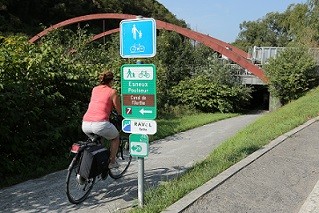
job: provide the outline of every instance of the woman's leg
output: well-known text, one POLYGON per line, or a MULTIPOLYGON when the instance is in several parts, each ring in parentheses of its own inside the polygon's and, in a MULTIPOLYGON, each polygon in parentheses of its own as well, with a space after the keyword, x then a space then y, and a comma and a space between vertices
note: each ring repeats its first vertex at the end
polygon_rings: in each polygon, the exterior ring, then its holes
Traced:
POLYGON ((116 155, 119 147, 120 142, 119 137, 119 133, 115 126, 109 122, 107 121, 105 122, 95 122, 93 125, 93 129, 95 134, 99 135, 111 141, 110 150, 110 162, 111 164, 115 163, 116 159, 116 155))
POLYGON ((88 137, 92 139, 94 138, 92 134, 93 134, 92 127, 92 122, 88 122, 84 121, 82 123, 82 130, 88 137))
POLYGON ((111 140, 111 145, 110 149, 111 147, 110 154, 110 162, 111 164, 115 163, 116 159, 116 154, 117 154, 120 142, 119 140, 119 136, 117 136, 117 137, 111 140))

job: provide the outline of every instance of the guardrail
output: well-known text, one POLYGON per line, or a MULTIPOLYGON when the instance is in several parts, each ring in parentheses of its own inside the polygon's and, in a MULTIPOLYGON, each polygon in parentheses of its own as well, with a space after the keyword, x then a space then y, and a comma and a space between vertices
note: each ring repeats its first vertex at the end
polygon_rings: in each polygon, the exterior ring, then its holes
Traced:
MULTIPOLYGON (((260 65, 266 64, 270 57, 271 58, 276 57, 279 53, 283 51, 286 47, 260 47, 254 46, 252 49, 251 57, 250 60, 255 64, 262 64, 260 65)), ((313 56, 319 66, 319 48, 309 48, 309 53, 313 56)))

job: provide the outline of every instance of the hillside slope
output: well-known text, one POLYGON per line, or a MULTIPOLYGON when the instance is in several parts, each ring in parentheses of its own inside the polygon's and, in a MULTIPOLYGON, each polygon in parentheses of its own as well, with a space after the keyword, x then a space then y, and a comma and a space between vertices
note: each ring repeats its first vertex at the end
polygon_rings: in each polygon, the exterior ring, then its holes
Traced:
MULTIPOLYGON (((7 0, 2 0, 0 3, 0 33, 5 34, 3 35, 21 33, 31 36, 52 25, 67 19, 83 15, 98 13, 121 13, 126 14, 141 15, 145 17, 150 17, 186 27, 185 22, 178 19, 162 5, 155 0, 124 0, 76 0, 7 0)), ((105 30, 112 29, 118 25, 119 20, 106 22, 105 30)), ((101 21, 89 23, 92 26, 102 28, 101 21)))

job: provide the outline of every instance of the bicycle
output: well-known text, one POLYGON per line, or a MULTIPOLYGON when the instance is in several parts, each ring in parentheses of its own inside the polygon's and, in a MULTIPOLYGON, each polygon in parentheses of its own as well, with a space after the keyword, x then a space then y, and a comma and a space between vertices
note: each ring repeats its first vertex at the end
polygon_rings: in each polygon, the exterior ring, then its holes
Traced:
MULTIPOLYGON (((110 169, 108 168, 109 160, 100 172, 92 177, 88 178, 84 178, 79 174, 81 162, 83 157, 84 151, 86 149, 92 148, 94 146, 102 146, 103 142, 102 137, 95 135, 93 139, 87 139, 87 141, 80 141, 72 145, 70 152, 74 154, 74 156, 69 166, 66 181, 66 193, 69 201, 74 204, 78 204, 82 202, 87 198, 91 191, 94 185, 97 178, 100 178, 100 180, 105 180, 109 176, 114 179, 118 179, 122 177, 127 170, 131 162, 132 158, 129 151, 129 143, 128 138, 123 136, 124 133, 121 130, 120 135, 120 144, 116 159, 119 165, 119 168, 110 169)), ((109 154, 110 142, 111 141, 107 141, 107 145, 105 149, 109 154)), ((111 121, 119 130, 120 122, 111 121)))

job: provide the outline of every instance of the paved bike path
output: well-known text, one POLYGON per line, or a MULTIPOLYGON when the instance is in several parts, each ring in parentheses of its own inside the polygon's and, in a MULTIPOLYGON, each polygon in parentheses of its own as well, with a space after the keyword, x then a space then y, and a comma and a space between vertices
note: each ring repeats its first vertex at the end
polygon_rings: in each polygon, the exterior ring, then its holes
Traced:
MULTIPOLYGON (((124 177, 115 181, 109 177, 106 181, 101 181, 94 185, 91 194, 84 203, 77 205, 70 204, 67 199, 65 192, 65 182, 67 170, 56 172, 38 179, 32 180, 7 188, 0 190, 0 212, 112 212, 124 210, 137 203, 137 161, 133 160, 132 164, 124 177)), ((157 141, 150 146, 150 153, 147 159, 145 159, 145 189, 157 185, 161 182, 175 177, 190 167, 196 162, 203 160, 209 153, 221 143, 235 134, 241 129, 261 116, 261 114, 248 114, 224 120, 197 128, 157 141)))
POLYGON ((319 213, 319 207, 319 117, 310 121, 279 137, 263 148, 257 151, 211 180, 201 187, 193 191, 165 210, 164 213, 175 212, 191 213, 204 212, 225 213, 232 212, 254 213, 258 212, 267 213, 279 212, 286 213, 319 213))

